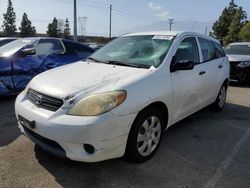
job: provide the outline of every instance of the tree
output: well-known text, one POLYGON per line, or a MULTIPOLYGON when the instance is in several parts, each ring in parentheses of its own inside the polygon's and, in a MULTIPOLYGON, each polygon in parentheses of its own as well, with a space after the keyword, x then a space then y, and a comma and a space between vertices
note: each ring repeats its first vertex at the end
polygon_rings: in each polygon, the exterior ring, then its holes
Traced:
POLYGON ((244 20, 246 18, 245 15, 244 11, 243 10, 241 6, 236 12, 233 18, 229 27, 228 35, 225 37, 224 37, 223 41, 226 45, 227 44, 238 41, 240 40, 240 36, 239 34, 244 24, 245 23, 241 21, 244 20))
POLYGON ((24 12, 21 23, 21 27, 19 27, 20 32, 20 36, 23 37, 31 37, 36 35, 36 31, 35 27, 32 26, 31 22, 28 18, 27 14, 25 13, 24 12))
POLYGON ((48 36, 53 37, 59 37, 60 30, 59 30, 58 26, 58 22, 56 18, 55 16, 52 22, 53 23, 49 23, 47 33, 48 36))
POLYGON ((64 20, 62 19, 58 19, 57 22, 59 33, 59 37, 63 37, 64 27, 64 20))
POLYGON ((247 22, 242 28, 240 32, 240 38, 242 41, 246 41, 249 42, 250 40, 250 22, 247 22))
POLYGON ((70 37, 70 26, 68 18, 66 18, 64 28, 63 36, 65 39, 69 39, 70 37))
POLYGON ((4 19, 2 27, 3 29, 4 35, 8 36, 12 36, 16 34, 16 29, 17 31, 16 27, 15 22, 16 24, 16 15, 14 11, 13 4, 12 6, 12 1, 10 0, 8 0, 8 4, 7 11, 5 14, 3 14, 4 19))
POLYGON ((234 3, 234 0, 231 0, 228 7, 225 8, 222 13, 218 20, 218 21, 215 22, 213 26, 213 35, 219 39, 222 43, 226 44, 232 41, 238 40, 240 30, 244 24, 247 17, 245 12, 242 7, 237 7, 239 6, 234 3))

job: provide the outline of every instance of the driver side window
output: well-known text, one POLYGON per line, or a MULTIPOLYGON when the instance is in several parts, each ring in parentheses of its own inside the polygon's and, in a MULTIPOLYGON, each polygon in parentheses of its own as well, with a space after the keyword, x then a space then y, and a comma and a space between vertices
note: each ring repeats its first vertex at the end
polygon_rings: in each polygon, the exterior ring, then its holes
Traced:
POLYGON ((181 42, 175 55, 176 59, 178 62, 185 61, 191 61, 197 64, 200 63, 199 56, 198 48, 197 46, 196 39, 193 37, 189 37, 187 38, 186 38, 181 42))

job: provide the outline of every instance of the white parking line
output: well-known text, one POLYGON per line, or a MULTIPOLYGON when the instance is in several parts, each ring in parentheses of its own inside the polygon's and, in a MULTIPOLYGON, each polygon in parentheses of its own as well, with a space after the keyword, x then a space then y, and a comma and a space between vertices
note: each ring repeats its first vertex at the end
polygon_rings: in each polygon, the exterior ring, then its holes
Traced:
POLYGON ((206 184, 204 187, 205 188, 214 188, 216 184, 220 178, 223 174, 223 171, 225 171, 229 165, 230 165, 233 160, 233 159, 240 150, 243 145, 247 140, 250 136, 250 129, 249 127, 245 133, 244 133, 239 141, 235 146, 231 152, 220 165, 216 172, 210 179, 206 184))

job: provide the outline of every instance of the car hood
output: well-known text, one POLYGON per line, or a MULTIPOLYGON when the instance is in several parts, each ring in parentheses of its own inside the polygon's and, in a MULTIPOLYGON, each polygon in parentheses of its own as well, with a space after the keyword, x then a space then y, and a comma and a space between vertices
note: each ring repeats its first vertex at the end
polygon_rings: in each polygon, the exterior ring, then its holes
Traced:
POLYGON ((234 62, 249 61, 250 61, 250 55, 237 55, 227 54, 227 55, 229 59, 229 61, 234 62))
POLYGON ((134 68, 122 66, 117 66, 105 64, 88 62, 78 62, 72 64, 53 69, 49 71, 45 72, 41 74, 36 77, 30 82, 29 87, 39 92, 53 96, 62 98, 73 97, 82 93, 88 92, 101 91, 108 91, 114 89, 122 89, 122 84, 135 79, 143 76, 150 72, 150 69, 146 69, 134 68))

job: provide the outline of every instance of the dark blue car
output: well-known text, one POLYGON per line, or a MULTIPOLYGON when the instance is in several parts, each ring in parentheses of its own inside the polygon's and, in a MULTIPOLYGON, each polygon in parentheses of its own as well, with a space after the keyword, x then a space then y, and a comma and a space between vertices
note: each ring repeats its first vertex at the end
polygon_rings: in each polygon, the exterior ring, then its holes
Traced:
POLYGON ((6 95, 15 94, 23 90, 31 79, 38 74, 47 70, 60 66, 78 61, 86 58, 95 51, 93 49, 80 43, 73 42, 69 40, 60 39, 54 38, 25 38, 23 39, 19 39, 0 47, 0 96, 6 95))

